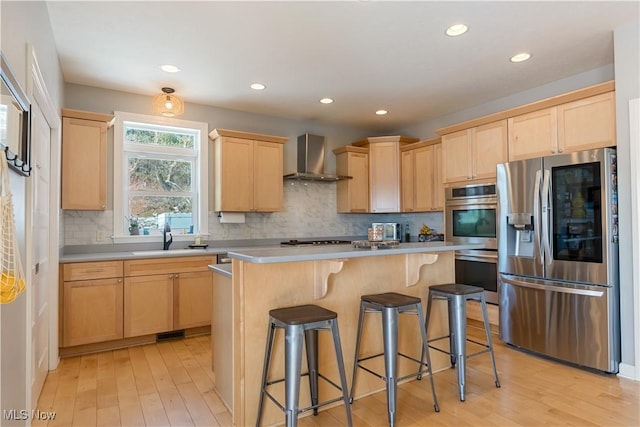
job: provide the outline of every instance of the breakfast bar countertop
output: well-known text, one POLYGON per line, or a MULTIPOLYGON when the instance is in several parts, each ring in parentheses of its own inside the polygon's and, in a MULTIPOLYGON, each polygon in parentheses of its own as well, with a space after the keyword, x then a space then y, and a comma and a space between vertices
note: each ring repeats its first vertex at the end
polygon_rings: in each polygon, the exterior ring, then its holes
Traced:
POLYGON ((456 244, 449 242, 416 242, 414 243, 402 243, 395 248, 385 249, 376 249, 356 248, 350 245, 331 245, 296 247, 275 247, 232 251, 228 252, 228 257, 252 263, 265 264, 304 261, 327 260, 342 258, 353 258, 379 256, 421 253, 432 253, 461 250, 484 249, 484 244, 456 244))

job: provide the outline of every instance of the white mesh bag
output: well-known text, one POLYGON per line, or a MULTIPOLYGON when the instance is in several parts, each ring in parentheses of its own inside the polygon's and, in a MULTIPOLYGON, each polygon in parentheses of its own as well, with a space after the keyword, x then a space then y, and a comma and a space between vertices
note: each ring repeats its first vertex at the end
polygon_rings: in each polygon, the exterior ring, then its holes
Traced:
POLYGON ((0 303, 5 304, 13 301, 25 290, 25 279, 18 249, 17 241, 15 238, 15 225, 12 198, 9 183, 8 166, 5 153, 0 153, 0 262, 0 303))

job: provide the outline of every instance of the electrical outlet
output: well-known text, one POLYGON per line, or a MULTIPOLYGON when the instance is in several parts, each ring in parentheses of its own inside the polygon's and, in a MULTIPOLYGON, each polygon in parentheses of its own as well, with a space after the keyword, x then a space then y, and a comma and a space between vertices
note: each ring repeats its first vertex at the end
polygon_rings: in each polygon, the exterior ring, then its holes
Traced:
POLYGON ((107 239, 107 235, 106 231, 102 230, 98 230, 96 233, 96 240, 99 241, 105 240, 107 239))

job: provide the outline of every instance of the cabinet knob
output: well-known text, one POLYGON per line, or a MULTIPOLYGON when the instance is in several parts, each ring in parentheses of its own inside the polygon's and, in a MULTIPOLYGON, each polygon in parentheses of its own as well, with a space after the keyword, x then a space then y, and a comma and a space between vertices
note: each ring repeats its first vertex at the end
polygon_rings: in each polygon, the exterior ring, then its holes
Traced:
POLYGON ((174 277, 174 278, 178 279, 176 278, 179 278, 179 274, 175 274, 174 277))
POLYGON ((174 275, 173 274, 169 274, 168 277, 169 279, 173 279, 174 275))
POLYGON ((122 283, 123 280, 122 279, 118 279, 117 282, 118 283, 122 283))
POLYGON ((558 148, 558 152, 561 153, 564 151, 564 150, 560 148, 559 150, 558 148))

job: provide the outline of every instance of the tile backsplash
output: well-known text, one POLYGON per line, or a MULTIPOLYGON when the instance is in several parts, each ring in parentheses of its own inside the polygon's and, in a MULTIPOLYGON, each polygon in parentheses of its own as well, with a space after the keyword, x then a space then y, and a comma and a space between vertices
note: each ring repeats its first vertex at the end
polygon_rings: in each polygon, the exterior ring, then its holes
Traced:
MULTIPOLYGON (((274 213, 245 213, 245 223, 220 223, 217 212, 210 212, 208 217, 209 235, 207 239, 216 241, 225 240, 283 239, 298 238, 352 236, 362 238, 367 235, 367 229, 372 222, 398 222, 402 224, 409 223, 414 237, 423 223, 442 233, 443 216, 441 212, 412 214, 407 213, 387 214, 341 214, 336 212, 336 185, 332 183, 293 181, 286 181, 284 185, 284 211, 274 213)), ((79 245, 112 244, 113 224, 113 211, 63 211, 64 246, 79 245)))

